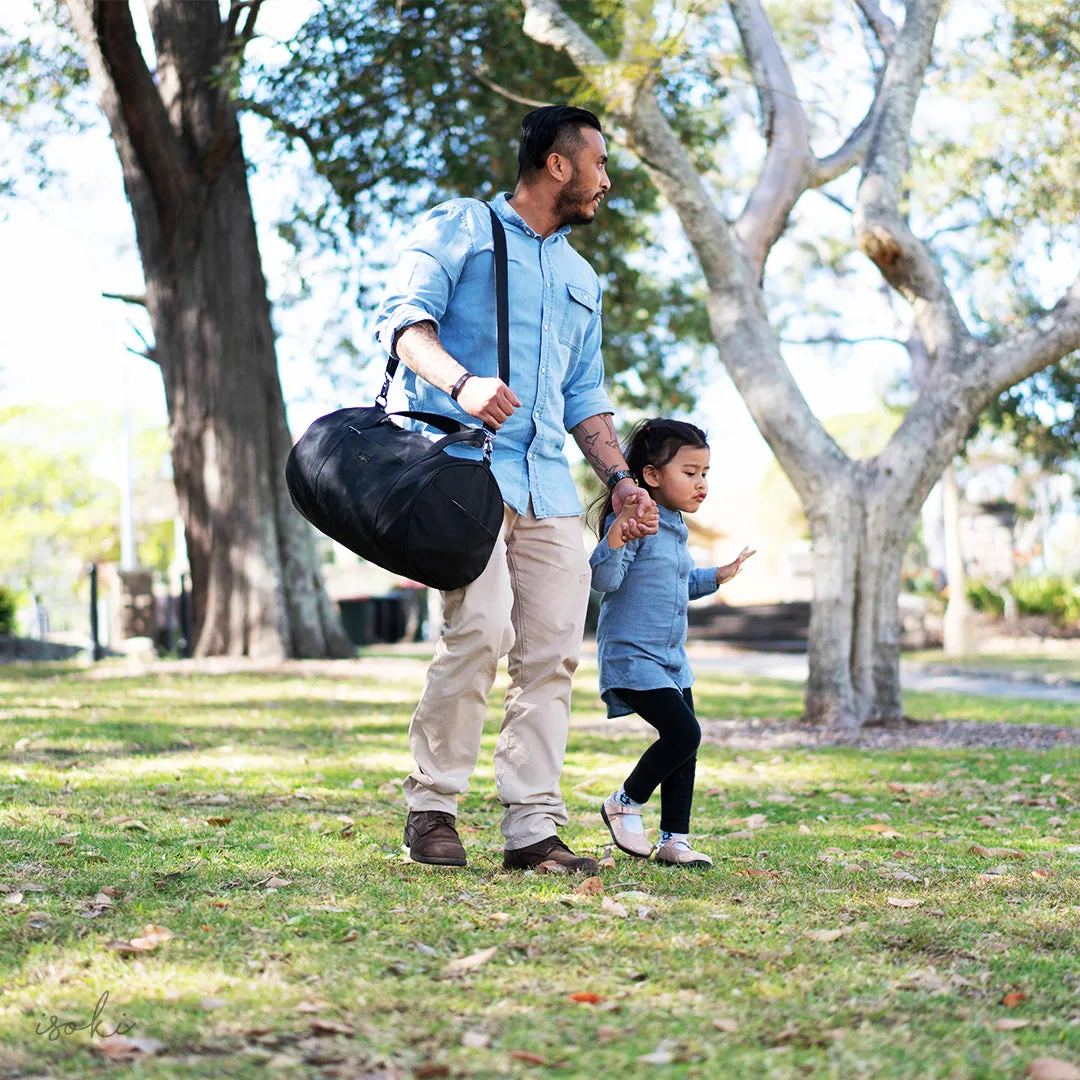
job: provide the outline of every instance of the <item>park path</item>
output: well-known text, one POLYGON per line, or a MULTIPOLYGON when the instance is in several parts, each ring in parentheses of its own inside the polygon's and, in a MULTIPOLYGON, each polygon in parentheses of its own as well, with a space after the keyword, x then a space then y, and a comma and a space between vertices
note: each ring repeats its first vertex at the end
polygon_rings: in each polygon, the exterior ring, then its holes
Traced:
MULTIPOLYGON (((920 692, 943 692, 1080 704, 1080 685, 1051 685, 1044 682, 997 676, 991 673, 984 674, 928 671, 925 666, 901 661, 901 679, 904 690, 920 692)), ((691 645, 688 649, 691 665, 698 674, 711 673, 805 682, 808 674, 807 654, 723 650, 719 651, 707 645, 691 645)))

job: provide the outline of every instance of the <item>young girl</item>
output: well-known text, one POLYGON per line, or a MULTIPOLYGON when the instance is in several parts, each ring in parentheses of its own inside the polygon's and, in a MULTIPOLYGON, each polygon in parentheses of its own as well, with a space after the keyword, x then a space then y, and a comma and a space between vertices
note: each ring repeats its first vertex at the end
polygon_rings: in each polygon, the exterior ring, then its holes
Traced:
POLYGON ((660 418, 639 423, 624 448, 627 466, 656 502, 659 517, 657 534, 632 539, 627 523, 638 507, 624 504, 620 515, 613 515, 610 495, 603 504, 601 540, 590 559, 593 588, 603 594, 597 632, 600 690, 610 718, 637 712, 660 734, 623 783, 603 804, 600 812, 617 846, 626 853, 646 859, 654 849, 643 828, 642 808, 659 786, 661 799, 660 842, 654 857, 662 863, 699 867, 712 865, 710 857, 691 848, 688 836, 700 727, 695 715, 691 690, 693 675, 684 652, 688 601, 709 594, 736 575, 753 551, 746 547, 733 562, 719 568, 695 569, 689 553, 683 514, 696 512, 706 496, 710 454, 704 432, 690 423, 660 418))

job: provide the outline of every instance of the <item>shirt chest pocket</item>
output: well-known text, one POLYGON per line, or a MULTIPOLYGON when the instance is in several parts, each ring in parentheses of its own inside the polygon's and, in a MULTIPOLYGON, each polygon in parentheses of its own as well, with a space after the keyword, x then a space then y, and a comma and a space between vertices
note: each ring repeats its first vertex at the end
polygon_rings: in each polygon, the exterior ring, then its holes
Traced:
POLYGON ((576 352, 580 350, 590 323, 598 308, 598 301, 589 290, 581 286, 567 283, 567 294, 559 337, 560 342, 576 352))

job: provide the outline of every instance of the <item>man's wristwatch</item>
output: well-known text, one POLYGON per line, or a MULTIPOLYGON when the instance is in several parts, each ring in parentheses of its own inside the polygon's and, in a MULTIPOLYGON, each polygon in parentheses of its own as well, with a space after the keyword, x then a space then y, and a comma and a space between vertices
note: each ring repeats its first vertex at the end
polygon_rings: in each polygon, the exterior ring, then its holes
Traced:
POLYGON ((461 390, 465 384, 474 374, 470 372, 466 372, 456 382, 450 393, 451 398, 456 402, 457 401, 461 390))
POLYGON ((629 470, 623 469, 618 469, 607 478, 606 483, 609 491, 613 490, 618 483, 625 479, 629 479, 633 480, 633 475, 629 470))

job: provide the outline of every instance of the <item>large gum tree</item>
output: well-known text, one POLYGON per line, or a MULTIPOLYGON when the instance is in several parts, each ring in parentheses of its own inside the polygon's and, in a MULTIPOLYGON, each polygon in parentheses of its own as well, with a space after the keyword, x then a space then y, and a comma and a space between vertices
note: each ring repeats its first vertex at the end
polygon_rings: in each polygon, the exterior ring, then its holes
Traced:
MULTIPOLYGON (((857 0, 865 29, 875 39, 872 103, 835 150, 822 157, 811 147, 811 127, 775 28, 759 0, 731 0, 729 7, 759 102, 759 129, 766 148, 762 167, 739 213, 727 215, 701 163, 674 128, 664 83, 673 53, 660 25, 685 7, 690 18, 717 5, 655 5, 647 0, 629 0, 617 7, 623 30, 621 50, 604 49, 576 17, 581 8, 553 0, 525 0, 524 34, 570 57, 680 222, 704 275, 711 334, 734 384, 802 501, 813 542, 813 591, 805 717, 812 722, 852 727, 902 719, 898 601, 902 559, 921 505, 981 414, 1001 393, 1080 348, 1080 279, 1048 307, 1034 309, 1001 330, 971 329, 954 292, 956 285, 929 241, 913 232, 908 207, 913 116, 928 72, 944 0, 909 0, 894 20, 873 0, 857 0), (850 219, 855 244, 891 291, 910 307, 914 394, 902 423, 880 454, 857 461, 844 453, 815 416, 785 360, 780 337, 770 318, 765 265, 803 196, 852 172, 859 177, 850 219)), ((1066 112, 1047 131, 1069 120, 1066 112)))
POLYGON ((237 0, 223 12, 215 0, 145 0, 157 63, 151 72, 139 46, 128 0, 66 0, 121 163, 146 283, 145 301, 154 333, 152 357, 161 368, 166 393, 176 489, 186 529, 196 611, 196 655, 245 655, 262 658, 343 656, 352 652, 321 582, 311 532, 290 505, 282 468, 292 444, 277 369, 271 315, 259 252, 231 77, 252 34, 262 0, 237 0))

